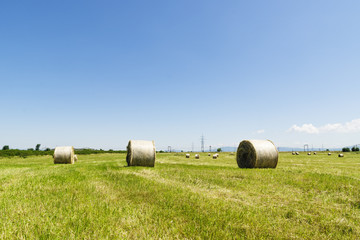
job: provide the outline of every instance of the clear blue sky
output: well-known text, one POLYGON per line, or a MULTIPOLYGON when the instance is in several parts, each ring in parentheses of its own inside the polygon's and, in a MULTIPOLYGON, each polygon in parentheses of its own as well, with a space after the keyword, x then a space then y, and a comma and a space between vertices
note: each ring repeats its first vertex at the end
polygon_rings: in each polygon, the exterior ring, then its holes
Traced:
POLYGON ((204 134, 206 147, 234 146, 244 139, 272 139, 277 146, 298 147, 307 143, 316 147, 338 147, 360 143, 359 89, 360 85, 360 1, 182 1, 5 1, 0 4, 0 146, 8 145, 12 148, 30 148, 41 142, 43 147, 65 146, 124 149, 129 139, 155 140, 158 149, 166 149, 169 145, 177 149, 190 150, 193 142, 196 150, 200 148, 200 135, 204 134))

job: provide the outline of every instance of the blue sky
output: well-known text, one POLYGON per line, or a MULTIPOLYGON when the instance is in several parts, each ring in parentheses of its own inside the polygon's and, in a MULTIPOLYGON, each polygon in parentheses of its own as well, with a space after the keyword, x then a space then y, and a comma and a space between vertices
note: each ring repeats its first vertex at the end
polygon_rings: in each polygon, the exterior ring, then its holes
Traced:
POLYGON ((360 42, 359 21, 360 1, 283 1, 71 1, 9 1, 0 3, 0 98, 2 109, 0 117, 0 146, 8 145, 12 148, 30 148, 40 142, 44 148, 65 145, 110 149, 125 149, 129 139, 155 140, 158 149, 172 148, 190 150, 193 142, 196 149, 200 149, 200 135, 204 134, 206 147, 237 146, 242 139, 272 139, 277 146, 300 147, 306 143, 315 147, 340 147, 360 143, 359 89, 360 85, 360 42))

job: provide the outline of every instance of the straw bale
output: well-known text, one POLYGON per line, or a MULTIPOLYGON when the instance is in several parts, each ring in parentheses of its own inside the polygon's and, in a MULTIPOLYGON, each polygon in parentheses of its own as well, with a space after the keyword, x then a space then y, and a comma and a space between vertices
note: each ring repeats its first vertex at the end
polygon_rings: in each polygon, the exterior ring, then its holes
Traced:
POLYGON ((297 155, 299 155, 299 152, 294 153, 297 155))
POLYGON ((195 154, 195 159, 199 159, 200 155, 199 157, 199 154, 195 154))
POLYGON ((218 158, 217 154, 214 154, 213 157, 213 159, 217 159, 218 158))
POLYGON ((128 164, 128 166, 141 166, 154 167, 155 163, 156 155, 156 151, 154 141, 136 140, 130 140, 127 147, 127 155, 126 160, 128 164))
POLYGON ((239 145, 237 151, 237 158, 236 156, 237 163, 240 168, 276 168, 278 161, 278 152, 274 144, 269 140, 243 140, 239 145))
POLYGON ((339 154, 338 157, 344 157, 344 155, 343 154, 339 154))
POLYGON ((186 158, 190 158, 190 154, 186 154, 186 158))
POLYGON ((332 153, 328 153, 328 156, 332 155, 330 154, 332 153))
POLYGON ((77 155, 74 155, 74 161, 77 162, 78 160, 78 159, 77 155))
POLYGON ((311 155, 310 151, 309 153, 308 151, 307 155, 311 155))
POLYGON ((74 164, 75 160, 74 148, 71 146, 63 146, 59 147, 56 147, 54 153, 53 158, 54 156, 54 164, 74 164))

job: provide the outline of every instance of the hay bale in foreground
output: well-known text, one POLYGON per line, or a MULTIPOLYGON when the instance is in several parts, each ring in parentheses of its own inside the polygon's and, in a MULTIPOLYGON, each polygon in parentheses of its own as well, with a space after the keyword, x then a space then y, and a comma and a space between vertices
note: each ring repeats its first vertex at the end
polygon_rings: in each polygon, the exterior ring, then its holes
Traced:
POLYGON ((217 154, 214 154, 213 157, 213 159, 217 159, 218 155, 217 157, 217 154))
POLYGON ((76 155, 74 154, 74 150, 73 146, 63 146, 61 147, 56 147, 54 153, 53 158, 54 156, 54 164, 74 164, 76 155))
POLYGON ((186 154, 186 158, 190 158, 190 154, 186 154))
POLYGON ((195 154, 195 159, 199 159, 199 154, 195 154))
POLYGON ((143 166, 154 167, 155 163, 156 155, 156 151, 154 141, 136 140, 130 140, 127 147, 127 155, 126 160, 128 164, 128 166, 143 166))
POLYGON ((338 157, 344 157, 344 155, 343 154, 339 154, 338 157))
POLYGON ((236 156, 237 163, 240 168, 276 168, 278 161, 278 152, 274 144, 269 140, 243 140, 239 145, 237 151, 237 158, 236 156))

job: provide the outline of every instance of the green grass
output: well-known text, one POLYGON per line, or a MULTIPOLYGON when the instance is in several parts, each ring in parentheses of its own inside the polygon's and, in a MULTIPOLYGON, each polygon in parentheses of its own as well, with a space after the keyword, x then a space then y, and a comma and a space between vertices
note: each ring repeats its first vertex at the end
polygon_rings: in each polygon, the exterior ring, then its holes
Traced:
POLYGON ((219 159, 213 159, 204 154, 196 161, 193 153, 190 159, 185 159, 185 154, 175 153, 173 154, 158 154, 155 168, 135 167, 126 167, 125 154, 104 154, 79 156, 79 161, 74 165, 54 165, 50 156, 35 156, 24 159, 16 157, 0 159, 0 239, 245 239, 360 239, 360 154, 346 153, 344 158, 338 158, 336 154, 328 156, 324 153, 308 156, 303 153, 297 156, 281 152, 277 169, 238 169, 234 155, 221 153, 219 159))

